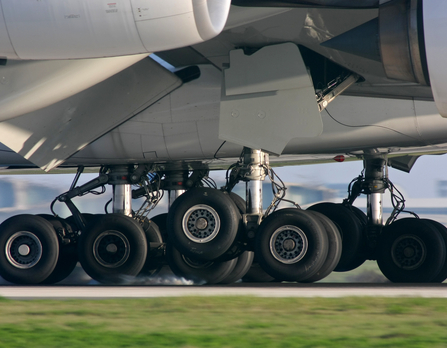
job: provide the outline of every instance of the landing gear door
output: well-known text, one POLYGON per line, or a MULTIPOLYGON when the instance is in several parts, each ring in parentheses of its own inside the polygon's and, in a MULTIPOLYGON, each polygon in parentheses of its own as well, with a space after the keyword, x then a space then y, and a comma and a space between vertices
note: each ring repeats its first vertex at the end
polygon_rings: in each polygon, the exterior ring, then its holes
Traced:
POLYGON ((312 82, 297 46, 292 43, 287 43, 263 48, 251 55, 245 55, 243 49, 230 51, 230 67, 224 71, 220 111, 219 138, 234 143, 250 148, 260 149, 275 154, 280 155, 289 141, 297 137, 315 137, 321 134, 323 126, 312 82))

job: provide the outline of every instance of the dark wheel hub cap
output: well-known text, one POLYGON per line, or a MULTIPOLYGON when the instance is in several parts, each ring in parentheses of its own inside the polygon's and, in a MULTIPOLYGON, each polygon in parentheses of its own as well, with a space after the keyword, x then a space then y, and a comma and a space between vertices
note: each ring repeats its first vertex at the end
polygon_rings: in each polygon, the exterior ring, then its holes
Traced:
POLYGON ((116 268, 124 264, 128 260, 130 252, 130 245, 128 240, 124 234, 118 231, 107 231, 100 234, 95 241, 93 245, 94 247, 94 256, 98 263, 105 267, 112 268, 116 268))
POLYGON ((402 236, 395 241, 392 248, 392 257, 395 264, 399 267, 408 270, 412 270, 416 269, 422 265, 425 260, 426 256, 426 247, 423 241, 419 237, 412 235, 406 235, 402 236))
POLYGON ((26 269, 31 268, 37 264, 40 260, 42 255, 42 245, 40 241, 36 235, 30 232, 26 231, 21 231, 12 235, 8 240, 6 244, 6 256, 10 264, 18 268, 22 269, 26 269))
POLYGON ((182 223, 184 233, 188 239, 197 243, 206 243, 212 240, 217 236, 220 229, 220 219, 218 214, 212 207, 205 205, 195 205, 188 210, 184 215, 182 223))
POLYGON ((275 259, 276 259, 282 263, 291 264, 298 262, 305 256, 308 249, 308 241, 304 232, 299 227, 286 225, 276 230, 273 234, 270 240, 270 250, 275 259))

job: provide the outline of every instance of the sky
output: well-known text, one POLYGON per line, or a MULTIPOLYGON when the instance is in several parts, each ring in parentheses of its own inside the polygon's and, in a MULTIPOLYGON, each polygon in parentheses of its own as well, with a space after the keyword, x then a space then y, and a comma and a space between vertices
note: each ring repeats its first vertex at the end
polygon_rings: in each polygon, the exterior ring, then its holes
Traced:
MULTIPOLYGON (((402 172, 389 167, 389 179, 410 198, 430 198, 437 197, 437 190, 436 185, 439 180, 447 180, 447 155, 441 156, 423 156, 419 158, 410 173, 402 172)), ((348 185, 351 180, 359 175, 363 168, 362 161, 355 161, 353 162, 320 164, 293 166, 275 168, 275 171, 285 183, 298 184, 316 186, 331 184, 344 184, 348 185)), ((68 189, 75 174, 51 175, 16 176, 19 178, 23 178, 32 182, 47 185, 56 185, 65 191, 68 189)), ((225 175, 225 171, 211 172, 211 177, 215 179, 224 179, 225 175)), ((95 174, 85 174, 81 176, 79 184, 94 178, 95 174)))
MULTIPOLYGON (((437 197, 437 182, 440 180, 447 180, 447 155, 439 156, 422 156, 416 162, 410 173, 406 173, 389 167, 389 178, 408 198, 430 198, 437 197)), ((363 168, 362 161, 354 161, 356 162, 334 163, 278 168, 275 170, 284 182, 291 183, 307 184, 316 186, 337 183, 345 183, 347 186, 351 180, 359 175, 363 168)))

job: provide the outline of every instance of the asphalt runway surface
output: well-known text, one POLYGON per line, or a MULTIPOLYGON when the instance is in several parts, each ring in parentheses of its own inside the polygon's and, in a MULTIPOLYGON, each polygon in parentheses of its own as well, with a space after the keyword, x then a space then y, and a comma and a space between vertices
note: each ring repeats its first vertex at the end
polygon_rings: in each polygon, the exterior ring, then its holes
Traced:
POLYGON ((124 298, 146 298, 192 296, 246 296, 269 297, 298 297, 307 298, 311 297, 336 298, 353 296, 362 297, 410 297, 433 298, 447 298, 447 284, 369 284, 327 283, 307 284, 285 283, 280 284, 268 283, 241 283, 232 285, 214 286, 178 285, 148 285, 110 286, 94 285, 72 286, 63 285, 57 286, 18 286, 6 285, 0 286, 0 296, 9 299, 99 299, 124 298))

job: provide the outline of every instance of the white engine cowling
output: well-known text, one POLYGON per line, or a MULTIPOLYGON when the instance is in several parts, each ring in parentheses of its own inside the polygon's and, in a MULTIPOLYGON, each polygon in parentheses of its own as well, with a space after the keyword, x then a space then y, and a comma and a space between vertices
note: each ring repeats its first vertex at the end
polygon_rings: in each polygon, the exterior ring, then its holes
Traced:
POLYGON ((447 117, 447 66, 446 62, 447 50, 447 1, 443 0, 425 0, 423 11, 424 19, 425 49, 426 50, 428 70, 430 77, 430 82, 437 107, 440 113, 443 117, 447 117))
POLYGON ((142 53, 149 53, 182 47, 202 42, 219 34, 224 27, 232 0, 63 0, 0 0, 1 5, 0 14, 0 57, 18 59, 70 59, 118 56, 142 53))

